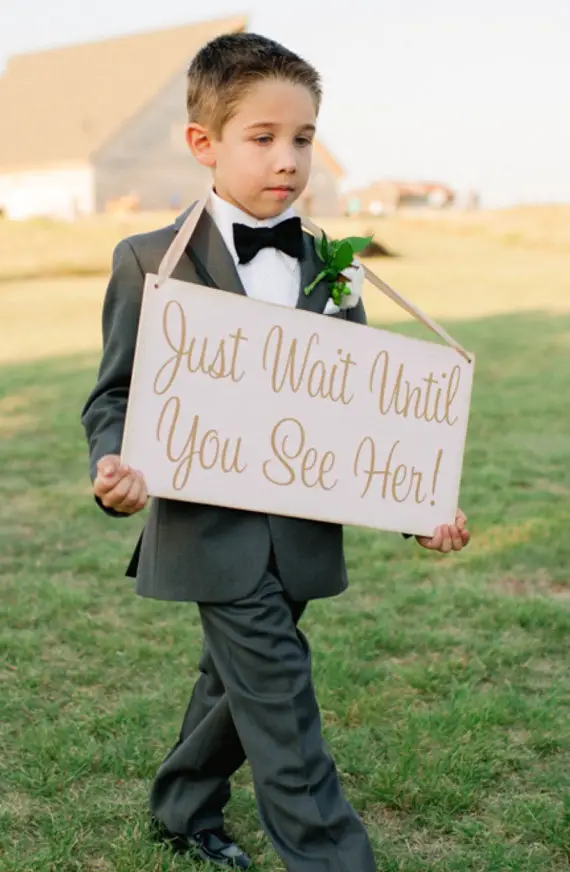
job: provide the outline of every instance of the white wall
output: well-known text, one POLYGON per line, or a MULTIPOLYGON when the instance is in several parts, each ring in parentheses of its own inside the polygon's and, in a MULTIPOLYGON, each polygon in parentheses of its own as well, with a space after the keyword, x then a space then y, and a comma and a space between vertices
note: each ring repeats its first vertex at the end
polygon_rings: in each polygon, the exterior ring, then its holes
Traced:
POLYGON ((41 170, 30 170, 7 173, 0 172, 0 209, 11 219, 24 219, 32 217, 50 217, 71 220, 80 215, 91 214, 94 210, 94 192, 93 171, 88 165, 79 167, 57 168, 41 170))

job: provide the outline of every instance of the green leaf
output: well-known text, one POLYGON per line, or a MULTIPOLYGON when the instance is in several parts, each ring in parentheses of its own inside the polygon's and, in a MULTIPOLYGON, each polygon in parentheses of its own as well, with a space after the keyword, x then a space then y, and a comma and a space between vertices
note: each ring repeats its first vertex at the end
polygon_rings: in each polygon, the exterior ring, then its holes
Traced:
POLYGON ((351 264, 353 260, 354 251, 350 243, 345 240, 343 240, 338 247, 335 253, 332 265, 339 272, 340 272, 351 264))
POLYGON ((343 242, 348 242, 351 246, 354 253, 358 252, 365 248, 373 239, 373 235, 368 237, 348 237, 343 240, 343 242))
POLYGON ((323 230, 322 236, 320 242, 320 251, 319 255, 322 261, 326 262, 328 258, 329 246, 329 241, 327 237, 325 232, 323 230))

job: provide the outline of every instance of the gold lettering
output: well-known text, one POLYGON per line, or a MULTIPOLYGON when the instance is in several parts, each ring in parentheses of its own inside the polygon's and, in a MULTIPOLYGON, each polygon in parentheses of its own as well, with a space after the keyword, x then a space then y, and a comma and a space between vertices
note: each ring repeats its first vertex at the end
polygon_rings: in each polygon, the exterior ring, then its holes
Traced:
POLYGON ((275 325, 269 332, 264 348, 263 357, 263 366, 266 371, 269 367, 268 360, 268 353, 273 333, 277 337, 275 354, 273 359, 272 372, 272 389, 278 394, 283 388, 287 380, 294 393, 299 390, 306 370, 311 349, 314 342, 318 343, 318 337, 317 333, 312 334, 306 347, 301 366, 300 371, 296 373, 297 338, 291 341, 287 357, 281 372, 279 372, 283 345, 283 328, 279 325, 275 325))
POLYGON ((413 477, 404 496, 399 496, 398 489, 405 483, 408 476, 408 468, 403 464, 399 464, 395 470, 393 475, 392 486, 391 490, 393 499, 397 502, 404 502, 409 496, 413 482, 413 477))
POLYGON ((315 348, 319 343, 319 337, 316 332, 310 336, 304 348, 300 350, 298 341, 295 337, 285 346, 283 327, 275 324, 268 333, 264 346, 262 360, 264 370, 270 372, 272 390, 279 394, 287 385, 294 394, 303 389, 312 399, 318 397, 349 405, 355 397, 348 390, 349 369, 357 364, 348 352, 343 358, 342 348, 337 350, 339 361, 329 367, 323 359, 310 360, 315 348))
MULTIPOLYGON (((402 384, 404 369, 403 363, 399 365, 392 394, 391 406, 394 402, 394 409, 397 415, 401 415, 407 418, 407 407, 405 398, 400 396, 402 389, 402 384)), ((409 383, 406 382, 407 386, 409 390, 409 383)))
POLYGON ((243 464, 240 468, 239 456, 242 445, 242 437, 237 438, 233 457, 229 457, 230 452, 228 439, 225 440, 222 450, 221 459, 221 464, 222 470, 226 473, 234 471, 239 474, 243 473, 247 464, 243 464))
POLYGON ((330 450, 324 453, 320 466, 319 473, 319 484, 323 489, 328 491, 334 489, 339 479, 335 479, 331 484, 327 485, 325 481, 325 476, 331 472, 336 462, 336 455, 330 450))
POLYGON ((187 438, 180 450, 175 449, 175 439, 179 436, 180 398, 174 395, 167 400, 162 410, 157 424, 156 437, 159 442, 163 441, 163 427, 167 426, 165 451, 168 459, 177 464, 173 477, 173 487, 177 490, 182 490, 187 483, 195 462, 204 470, 210 470, 217 466, 225 473, 234 472, 241 474, 247 467, 246 463, 240 464, 241 437, 237 439, 231 458, 230 438, 222 439, 216 429, 209 429, 201 436, 200 431, 200 416, 195 415, 187 438), (165 423, 170 416, 169 423, 165 423))
POLYGON ((217 349, 216 354, 209 368, 205 374, 209 374, 212 378, 217 379, 227 377, 226 368, 224 348, 223 340, 217 349))
POLYGON ((305 486, 311 488, 315 487, 318 483, 318 479, 315 479, 312 483, 308 480, 307 475, 315 466, 318 460, 318 455, 316 449, 312 448, 309 448, 303 458, 301 465, 301 478, 305 486))
MULTIPOLYGON (((347 353, 345 357, 342 357, 342 349, 338 349, 338 353, 340 358, 340 363, 343 364, 341 383, 340 390, 337 396, 335 397, 331 395, 332 399, 336 402, 340 400, 344 405, 349 405, 354 398, 354 394, 347 395, 347 383, 349 372, 349 367, 356 366, 356 362, 352 360, 350 352, 347 353)), ((336 364, 333 368, 336 377, 336 364)))
POLYGON ((458 420, 457 416, 451 421, 449 417, 451 406, 456 396, 459 389, 461 378, 461 370, 460 366, 456 364, 453 368, 451 372, 447 388, 445 403, 445 412, 443 418, 450 426, 454 426, 458 420))
POLYGON ((246 336, 244 336, 242 329, 238 328, 234 334, 230 334, 230 339, 234 340, 232 356, 230 368, 230 375, 231 379, 234 383, 238 383, 244 378, 245 372, 243 369, 238 376, 237 369, 239 346, 242 341, 247 342, 248 340, 246 336))
POLYGON ((187 366, 187 370, 192 373, 196 373, 200 371, 204 374, 209 374, 209 368, 206 362, 206 354, 208 346, 208 339, 204 338, 202 341, 202 348, 197 363, 193 363, 193 355, 197 341, 195 337, 193 337, 189 345, 188 351, 185 353, 187 366))
POLYGON ((167 392, 174 382, 183 360, 185 360, 187 371, 194 374, 200 372, 214 379, 229 378, 236 383, 242 380, 245 371, 238 372, 238 359, 240 344, 249 341, 240 328, 227 337, 219 339, 211 350, 211 340, 207 337, 202 338, 201 345, 195 335, 188 340, 188 333, 185 312, 178 301, 170 300, 164 308, 162 323, 163 334, 167 344, 174 353, 161 365, 154 378, 154 391, 158 396, 167 392), (228 367, 228 357, 232 358, 228 367))
POLYGON ((428 377, 423 379, 427 386, 425 394, 424 406, 422 415, 427 422, 434 421, 435 411, 430 416, 429 407, 431 396, 431 390, 434 384, 437 385, 438 381, 434 377, 433 372, 430 372, 428 377))
MULTIPOLYGON (((204 435, 200 441, 198 452, 198 456, 201 467, 206 470, 212 469, 217 464, 220 448, 220 444, 217 431, 210 428, 204 435), (208 447, 212 447, 211 458, 209 462, 207 458, 207 453, 208 447)), ((195 421, 197 420, 198 416, 196 416, 195 421)))
POLYGON ((426 494, 420 495, 420 489, 423 483, 423 473, 417 471, 414 465, 410 467, 403 463, 398 464, 395 469, 392 469, 395 453, 401 442, 397 441, 392 445, 384 466, 376 466, 376 445, 372 437, 366 436, 361 440, 355 456, 353 471, 356 478, 364 475, 364 484, 361 498, 367 494, 373 481, 379 476, 381 483, 381 499, 386 499, 390 486, 390 494, 395 501, 401 503, 405 502, 409 497, 415 483, 415 491, 414 498, 417 503, 422 503, 426 498, 426 494), (405 493, 401 493, 401 487, 408 485, 405 493))
MULTIPOLYGON (((414 495, 414 499, 416 503, 420 504, 424 502, 427 496, 424 492, 424 495, 420 497, 420 488, 423 483, 423 474, 416 470, 414 466, 412 466, 412 475, 411 473, 412 482, 410 487, 411 489, 415 478, 416 481, 416 486, 414 495)), ((434 504, 432 501, 432 505, 434 504)))
POLYGON ((179 304, 175 301, 169 301, 165 307, 163 313, 163 322, 162 320, 163 333, 168 345, 175 352, 173 356, 168 359, 157 372, 154 382, 154 389, 157 395, 163 394, 171 387, 178 372, 183 355, 183 349, 186 344, 186 324, 183 312, 179 304), (169 328, 169 313, 178 308, 179 319, 180 335, 177 342, 174 342, 169 328), (161 386, 160 382, 162 374, 166 373, 167 378, 165 384, 161 386))
POLYGON ((294 470, 287 461, 298 457, 301 452, 304 445, 305 437, 304 430, 301 423, 296 419, 290 418, 279 421, 272 430, 271 437, 271 447, 274 455, 288 472, 288 476, 287 480, 278 480, 270 475, 271 461, 266 460, 263 465, 263 472, 266 478, 274 484, 281 486, 287 486, 291 484, 295 481, 295 474, 294 470), (282 437, 283 425, 292 424, 296 426, 297 444, 297 449, 293 448, 293 453, 287 453, 287 448, 289 437, 287 433, 282 437), (282 440, 278 445, 278 439, 282 440))
MULTIPOLYGON (((451 419, 450 414, 451 407, 459 389, 461 374, 461 369, 457 364, 453 368, 444 394, 444 389, 432 371, 421 380, 425 387, 418 385, 413 386, 405 376, 404 364, 398 365, 391 389, 389 383, 389 371, 390 361, 388 351, 382 350, 377 355, 371 367, 369 381, 369 391, 378 395, 378 409, 383 416, 393 411, 397 415, 406 418, 410 415, 419 420, 434 421, 452 426, 458 421, 457 417, 451 419)), ((441 377, 444 382, 447 378, 446 373, 442 373, 441 377)))
POLYGON ((375 459, 376 447, 373 439, 367 436, 363 438, 358 448, 355 458, 353 470, 356 478, 358 478, 360 473, 360 466, 361 456, 367 449, 369 458, 368 465, 368 469, 365 469, 364 472, 367 478, 363 492, 361 494, 361 498, 366 495, 372 482, 375 468, 375 459))
POLYGON ((333 469, 336 459, 334 452, 326 451, 320 459, 317 450, 312 447, 305 449, 306 441, 306 433, 302 424, 297 418, 286 418, 279 421, 272 430, 271 437, 271 447, 274 456, 273 460, 277 460, 281 466, 276 471, 272 460, 266 460, 263 464, 262 468, 264 476, 275 485, 282 486, 289 486, 297 480, 297 474, 293 462, 299 461, 301 483, 308 488, 320 487, 325 490, 332 490, 338 483, 337 478, 332 482, 327 482, 326 477, 333 469))
POLYGON ((172 406, 174 410, 170 429, 168 435, 166 447, 166 453, 169 460, 173 461, 176 459, 173 455, 173 451, 172 440, 175 427, 177 423, 180 410, 180 400, 178 396, 174 396, 165 402, 157 423, 156 436, 158 442, 162 441, 161 431, 168 409, 172 406))
POLYGON ((376 372, 376 368, 383 359, 383 366, 378 394, 379 402, 379 410, 382 415, 386 415, 390 411, 393 401, 393 396, 387 408, 384 403, 387 385, 387 379, 389 359, 388 352, 383 349, 376 357, 371 370, 369 384, 369 389, 372 394, 375 390, 374 385, 374 381, 376 372))
POLYGON ((312 366, 309 373, 307 390, 308 394, 312 397, 320 396, 327 399, 330 395, 325 388, 324 383, 326 375, 326 371, 325 366, 322 360, 317 360, 312 366), (316 386, 313 382, 313 378, 316 374, 316 386))

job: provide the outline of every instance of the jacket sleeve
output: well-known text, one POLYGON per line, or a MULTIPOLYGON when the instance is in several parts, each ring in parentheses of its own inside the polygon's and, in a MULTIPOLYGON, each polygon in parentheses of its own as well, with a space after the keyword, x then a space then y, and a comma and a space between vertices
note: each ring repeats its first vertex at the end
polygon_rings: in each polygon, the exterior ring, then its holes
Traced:
MULTIPOLYGON (((142 298, 144 274, 139 261, 129 241, 124 240, 114 249, 112 271, 105 296, 102 317, 103 349, 96 382, 82 410, 81 419, 88 442, 91 481, 95 480, 98 461, 106 454, 119 454, 121 449, 142 298)), ((108 514, 120 515, 113 510, 106 510, 108 514)))

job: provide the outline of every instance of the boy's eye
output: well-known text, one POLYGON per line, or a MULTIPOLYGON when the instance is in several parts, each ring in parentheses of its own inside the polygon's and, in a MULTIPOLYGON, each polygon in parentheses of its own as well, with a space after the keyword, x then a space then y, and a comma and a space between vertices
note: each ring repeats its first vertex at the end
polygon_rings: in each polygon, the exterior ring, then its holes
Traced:
MULTIPOLYGON (((312 146, 312 138, 304 136, 296 136, 295 139, 295 144, 301 147, 312 146)), ((269 134, 265 134, 255 137, 254 141, 258 143, 263 145, 271 143, 274 139, 273 135, 269 134)))

